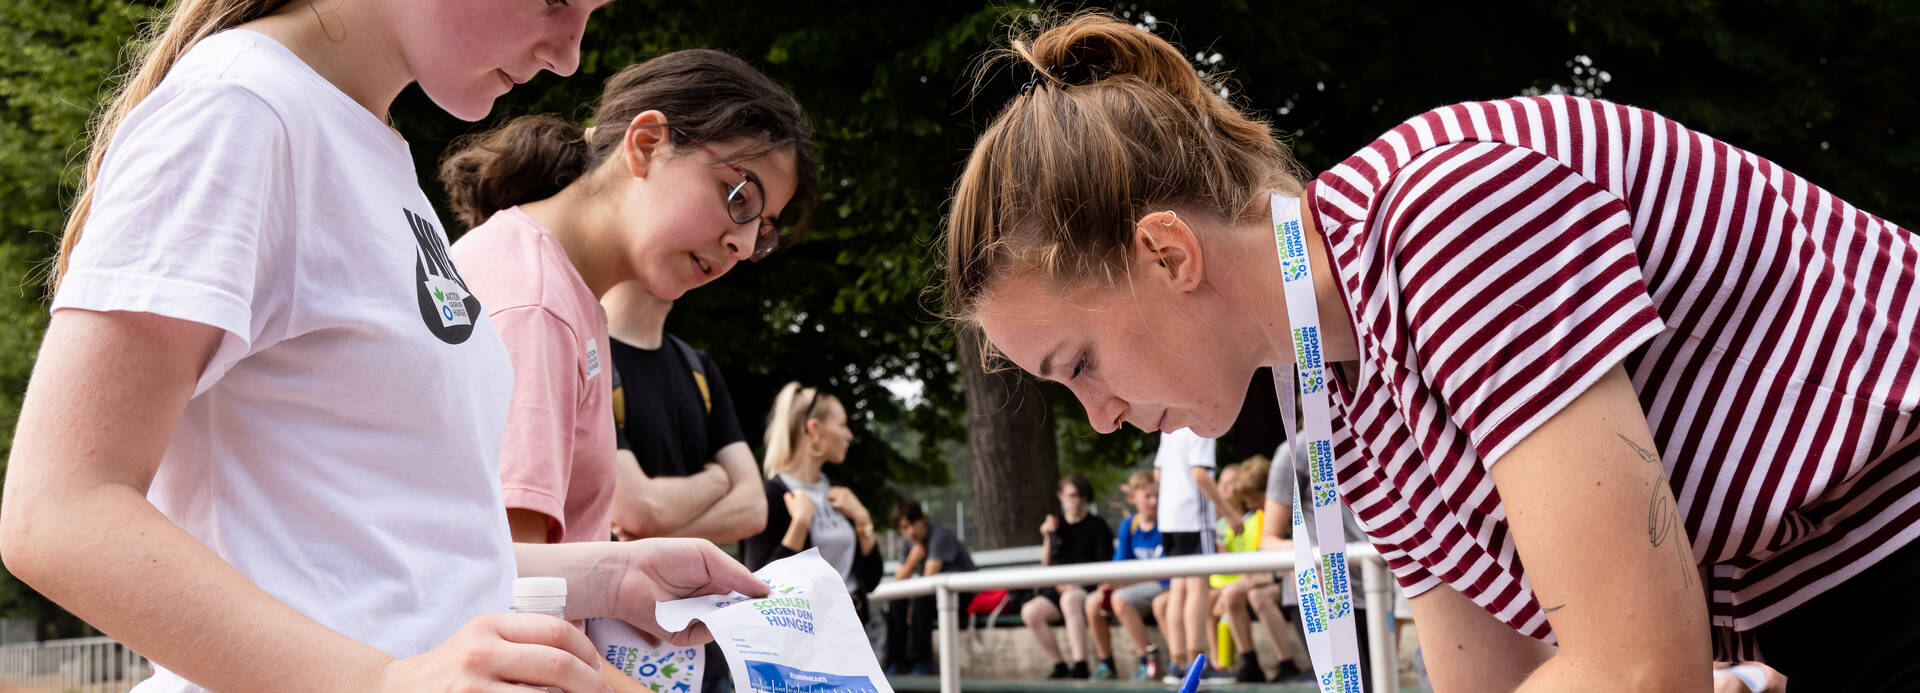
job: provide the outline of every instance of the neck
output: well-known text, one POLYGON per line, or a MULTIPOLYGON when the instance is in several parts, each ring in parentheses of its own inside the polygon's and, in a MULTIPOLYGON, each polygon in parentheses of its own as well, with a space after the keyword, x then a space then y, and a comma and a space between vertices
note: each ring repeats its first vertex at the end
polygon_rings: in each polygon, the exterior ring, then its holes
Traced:
POLYGON ((610 337, 643 349, 659 349, 664 341, 664 324, 674 305, 673 301, 658 298, 649 292, 635 280, 614 287, 602 297, 602 303, 608 316, 610 337))
POLYGON ((594 195, 594 191, 607 185, 601 170, 593 170, 580 177, 552 197, 520 205, 522 210, 549 232, 563 248, 577 272, 595 297, 604 297, 615 286, 636 278, 623 241, 622 224, 623 214, 614 195, 594 195))
MULTIPOLYGON (((1231 235, 1238 241, 1235 255, 1253 263, 1249 271, 1236 273, 1248 279, 1235 287, 1237 304, 1251 307, 1259 323, 1264 342, 1256 347, 1261 366, 1288 366, 1295 362, 1291 327, 1271 221, 1264 218, 1231 235)), ((1324 240, 1307 200, 1300 200, 1304 236, 1311 264, 1311 276, 1315 290, 1324 359, 1328 364, 1359 360, 1352 324, 1341 296, 1340 284, 1329 258, 1324 240)))
POLYGON ((804 450, 796 450, 789 462, 784 473, 803 483, 811 484, 818 482, 821 476, 825 458, 815 456, 804 450))
POLYGON ((1063 516, 1067 523, 1072 524, 1077 523, 1085 519, 1088 514, 1087 509, 1082 508, 1077 511, 1069 510, 1063 511, 1063 516))
POLYGON ((266 17, 245 24, 241 27, 270 37, 287 48, 318 74, 381 120, 386 120, 392 102, 414 78, 395 40, 386 31, 388 23, 377 14, 382 3, 356 2, 349 0, 311 0, 292 2, 266 17))

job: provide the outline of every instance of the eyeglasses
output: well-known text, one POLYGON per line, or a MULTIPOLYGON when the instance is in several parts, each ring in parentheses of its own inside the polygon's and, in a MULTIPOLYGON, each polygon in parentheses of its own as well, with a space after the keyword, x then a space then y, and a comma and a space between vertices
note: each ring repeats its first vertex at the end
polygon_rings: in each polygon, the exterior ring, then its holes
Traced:
POLYGON ((741 182, 727 189, 725 202, 730 219, 738 224, 751 223, 757 219, 762 221, 758 230, 754 249, 747 260, 751 262, 757 262, 767 257, 778 248, 780 239, 776 227, 768 220, 762 218, 765 206, 765 194, 760 182, 751 174, 722 156, 683 130, 673 126, 671 131, 700 148, 734 173, 741 176, 741 182))

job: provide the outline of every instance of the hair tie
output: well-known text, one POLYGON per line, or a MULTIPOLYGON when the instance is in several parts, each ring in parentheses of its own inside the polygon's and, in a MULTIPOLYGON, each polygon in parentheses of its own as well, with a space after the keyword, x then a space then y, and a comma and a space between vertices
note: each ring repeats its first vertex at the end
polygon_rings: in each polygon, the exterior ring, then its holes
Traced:
POLYGON ((1020 91, 1022 95, 1026 94, 1037 86, 1046 87, 1047 83, 1042 81, 1042 73, 1046 74, 1051 77, 1052 73, 1050 68, 1035 68, 1029 63, 1030 74, 1030 78, 1022 87, 1020 91))
POLYGON ((583 129, 582 141, 591 142, 594 134, 596 132, 597 126, 589 126, 583 129))

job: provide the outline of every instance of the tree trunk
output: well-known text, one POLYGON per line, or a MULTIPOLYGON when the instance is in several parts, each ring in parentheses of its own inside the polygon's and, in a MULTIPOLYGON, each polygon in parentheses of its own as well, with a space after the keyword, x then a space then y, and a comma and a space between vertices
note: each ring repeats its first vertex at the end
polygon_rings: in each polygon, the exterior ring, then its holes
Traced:
POLYGON ((958 335, 967 406, 970 448, 973 530, 968 536, 971 549, 991 549, 1040 543, 1038 527, 1057 504, 1054 491, 1060 477, 1054 423, 1049 402, 1034 378, 1010 366, 990 373, 983 369, 982 340, 977 329, 962 327, 958 335))

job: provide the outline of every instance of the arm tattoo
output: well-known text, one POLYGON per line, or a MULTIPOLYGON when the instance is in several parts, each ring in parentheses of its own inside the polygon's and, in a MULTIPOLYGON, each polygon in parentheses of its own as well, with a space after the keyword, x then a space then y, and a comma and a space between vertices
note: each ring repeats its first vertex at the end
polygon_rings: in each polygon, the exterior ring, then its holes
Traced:
POLYGON ((1566 604, 1562 604, 1556 606, 1543 608, 1543 613, 1553 613, 1565 608, 1566 604))
MULTIPOLYGON (((1692 581, 1685 568, 1694 562, 1683 541, 1685 529, 1669 489, 1669 478, 1663 467, 1652 489, 1646 522, 1646 529, 1650 546, 1657 548, 1670 544, 1682 563, 1681 575, 1683 586, 1692 586, 1692 581)), ((1657 464, 1661 460, 1657 454, 1639 445, 1624 435, 1616 434, 1643 462, 1657 464)))

